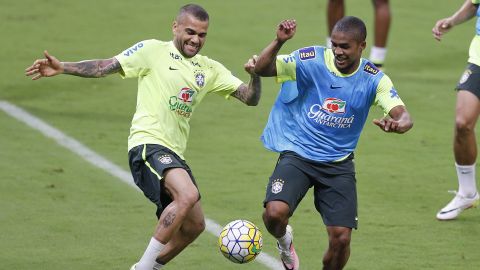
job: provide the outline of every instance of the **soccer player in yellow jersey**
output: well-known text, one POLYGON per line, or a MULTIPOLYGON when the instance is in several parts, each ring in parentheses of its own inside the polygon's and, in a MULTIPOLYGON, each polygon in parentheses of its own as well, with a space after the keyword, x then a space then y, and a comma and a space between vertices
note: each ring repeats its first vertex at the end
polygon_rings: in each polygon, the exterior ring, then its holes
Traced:
POLYGON ((442 220, 449 220, 454 219, 464 210, 478 205, 480 200, 476 185, 475 172, 475 164, 477 156, 477 149, 475 133, 475 126, 480 113, 480 10, 479 8, 480 0, 466 0, 462 6, 452 16, 438 20, 432 30, 434 38, 440 41, 443 35, 456 25, 460 24, 476 16, 477 16, 476 29, 476 33, 470 45, 468 62, 467 66, 456 87, 457 93, 456 109, 455 130, 453 146, 454 150, 455 162, 459 186, 458 192, 454 192, 455 196, 448 204, 437 213, 437 219, 442 220))
POLYGON ((61 62, 45 51, 45 59, 36 60, 26 71, 26 75, 31 76, 33 80, 63 74, 68 74, 83 77, 103 77, 117 72, 124 78, 138 78, 138 91, 136 112, 133 117, 128 143, 130 168, 135 182, 148 198, 157 205, 157 216, 159 220, 150 242, 141 258, 131 269, 140 270, 158 269, 175 257, 205 229, 204 215, 200 203, 200 194, 191 171, 183 157, 189 132, 189 121, 196 107, 208 93, 215 93, 228 98, 232 96, 244 103, 253 106, 258 104, 261 89, 260 78, 253 73, 255 58, 249 59, 244 68, 252 77, 247 85, 234 76, 220 63, 198 54, 205 42, 209 23, 209 15, 201 6, 190 4, 181 8, 173 24, 173 40, 167 42, 156 40, 147 40, 141 41, 112 58, 77 62, 61 62))

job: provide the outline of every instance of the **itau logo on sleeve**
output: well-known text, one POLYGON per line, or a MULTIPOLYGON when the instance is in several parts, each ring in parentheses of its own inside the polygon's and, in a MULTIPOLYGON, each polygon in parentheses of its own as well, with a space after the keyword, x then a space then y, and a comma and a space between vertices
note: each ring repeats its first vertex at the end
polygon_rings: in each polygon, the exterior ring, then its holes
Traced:
POLYGON ((307 47, 299 50, 299 56, 300 60, 305 60, 314 59, 316 56, 316 52, 314 47, 307 47))
POLYGON ((364 71, 370 74, 374 75, 378 74, 380 70, 372 64, 371 63, 367 63, 364 67, 364 71))

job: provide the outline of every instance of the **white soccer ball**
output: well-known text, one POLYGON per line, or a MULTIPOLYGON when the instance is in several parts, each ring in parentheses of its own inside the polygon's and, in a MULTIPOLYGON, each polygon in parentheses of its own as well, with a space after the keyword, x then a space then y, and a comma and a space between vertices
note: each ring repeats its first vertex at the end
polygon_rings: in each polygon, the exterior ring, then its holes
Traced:
POLYGON ((218 241, 219 248, 221 252, 226 258, 235 263, 246 263, 252 261, 261 252, 263 241, 261 232, 252 222, 245 220, 234 220, 226 225, 222 230, 219 236, 218 241))

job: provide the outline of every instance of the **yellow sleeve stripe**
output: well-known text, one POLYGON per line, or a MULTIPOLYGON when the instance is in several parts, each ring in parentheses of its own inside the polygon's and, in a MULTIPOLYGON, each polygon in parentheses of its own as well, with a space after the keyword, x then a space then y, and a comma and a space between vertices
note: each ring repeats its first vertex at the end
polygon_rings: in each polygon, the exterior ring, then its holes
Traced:
POLYGON ((276 82, 278 83, 282 83, 286 81, 295 80, 296 80, 296 64, 295 57, 292 55, 278 55, 276 59, 276 65, 277 73, 276 82))
POLYGON ((386 115, 395 107, 400 105, 404 106, 405 105, 397 93, 390 78, 386 75, 384 75, 377 86, 376 95, 375 99, 374 104, 382 108, 385 115, 386 115))

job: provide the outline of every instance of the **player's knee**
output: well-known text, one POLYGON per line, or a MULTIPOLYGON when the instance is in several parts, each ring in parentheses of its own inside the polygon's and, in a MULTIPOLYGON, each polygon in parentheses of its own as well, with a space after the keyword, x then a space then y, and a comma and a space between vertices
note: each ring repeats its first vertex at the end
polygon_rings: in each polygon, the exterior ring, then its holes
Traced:
POLYGON ((196 204, 199 199, 199 195, 198 190, 192 190, 194 191, 186 192, 185 192, 179 195, 178 198, 173 199, 175 200, 178 205, 180 209, 190 209, 196 204))
POLYGON ((470 133, 474 131, 475 123, 471 122, 473 121, 468 121, 465 117, 459 116, 457 116, 455 120, 455 128, 458 133, 462 134, 466 134, 470 133))
POLYGON ((337 234, 333 236, 329 239, 330 243, 329 242, 330 247, 336 250, 344 250, 348 248, 350 244, 351 238, 350 234, 346 233, 340 233, 342 234, 337 234))
POLYGON ((287 204, 283 202, 270 202, 266 205, 263 217, 265 224, 270 223, 284 223, 287 219, 288 221, 289 213, 289 209, 288 204, 287 204))

